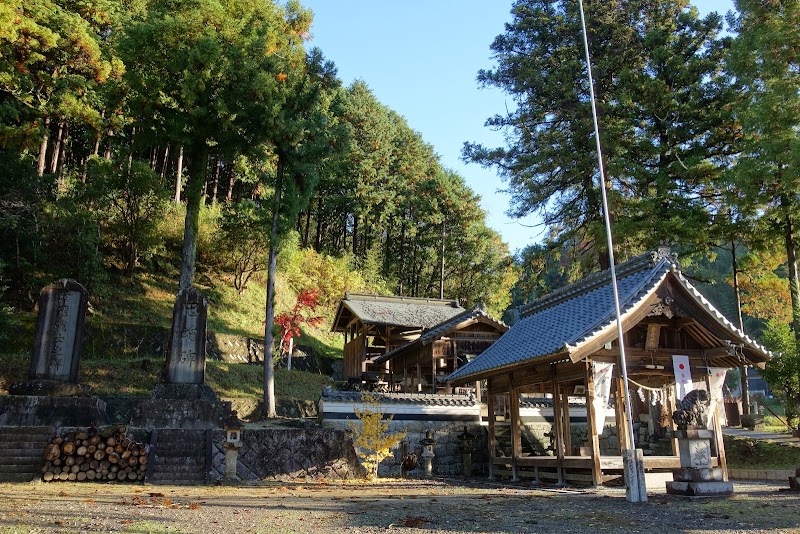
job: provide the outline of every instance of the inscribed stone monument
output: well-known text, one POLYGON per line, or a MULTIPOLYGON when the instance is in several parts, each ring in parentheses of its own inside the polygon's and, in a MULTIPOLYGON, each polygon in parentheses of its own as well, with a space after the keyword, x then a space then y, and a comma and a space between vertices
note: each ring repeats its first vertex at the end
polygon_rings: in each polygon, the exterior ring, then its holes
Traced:
POLYGON ((82 342, 82 334, 88 303, 88 293, 84 287, 76 281, 68 279, 62 279, 41 290, 38 305, 37 325, 30 370, 30 378, 77 383, 80 351, 82 342))
POLYGON ((173 313, 173 321, 167 358, 167 376, 169 384, 204 384, 207 308, 207 300, 194 286, 180 291, 177 295, 173 313))

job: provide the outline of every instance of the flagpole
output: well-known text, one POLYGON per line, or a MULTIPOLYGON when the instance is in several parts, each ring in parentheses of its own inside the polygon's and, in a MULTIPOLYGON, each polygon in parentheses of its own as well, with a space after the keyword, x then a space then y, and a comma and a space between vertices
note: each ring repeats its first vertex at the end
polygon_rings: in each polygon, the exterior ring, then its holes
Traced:
POLYGON ((600 185, 610 265, 613 295, 615 307, 619 350, 619 360, 622 379, 622 389, 620 393, 624 396, 629 450, 623 452, 626 475, 625 479, 628 500, 635 502, 643 502, 647 500, 646 490, 643 473, 643 465, 638 465, 643 461, 640 455, 635 450, 635 436, 633 426, 631 405, 628 390, 628 381, 626 359, 623 338, 621 311, 615 265, 611 227, 601 146, 590 56, 583 4, 583 0, 579 0, 579 6, 589 85, 592 114, 594 125, 600 180, 600 185), (642 476, 637 476, 641 467, 642 476))

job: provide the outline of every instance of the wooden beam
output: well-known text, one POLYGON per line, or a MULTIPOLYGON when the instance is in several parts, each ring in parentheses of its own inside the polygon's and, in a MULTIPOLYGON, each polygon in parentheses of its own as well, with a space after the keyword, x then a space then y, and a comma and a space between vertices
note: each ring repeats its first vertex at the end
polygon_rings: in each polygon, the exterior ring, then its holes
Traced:
POLYGON ((563 421, 561 411, 560 388, 554 376, 552 382, 554 417, 555 449, 556 457, 558 460, 557 464, 558 480, 560 484, 564 484, 563 469, 563 461, 564 457, 563 442, 563 421))
POLYGON ((519 481, 517 461, 522 456, 521 445, 520 407, 519 402, 519 394, 517 390, 512 388, 510 392, 510 412, 511 423, 510 427, 512 443, 512 481, 519 481))
POLYGON ((490 460, 489 465, 489 479, 494 480, 494 463, 496 456, 496 435, 495 406, 495 398, 491 379, 487 384, 487 403, 488 429, 488 443, 490 460))
POLYGON ((562 414, 564 433, 564 445, 565 455, 569 456, 573 454, 572 448, 571 433, 570 411, 569 404, 569 395, 571 387, 570 385, 561 384, 562 394, 562 414))
POLYGON ((586 397, 588 434, 589 440, 589 446, 591 450, 592 466, 592 481, 593 485, 598 486, 602 484, 602 473, 600 461, 600 456, 599 437, 597 431, 596 424, 597 416, 594 404, 595 392, 595 386, 592 362, 589 358, 585 363, 586 383, 586 397))

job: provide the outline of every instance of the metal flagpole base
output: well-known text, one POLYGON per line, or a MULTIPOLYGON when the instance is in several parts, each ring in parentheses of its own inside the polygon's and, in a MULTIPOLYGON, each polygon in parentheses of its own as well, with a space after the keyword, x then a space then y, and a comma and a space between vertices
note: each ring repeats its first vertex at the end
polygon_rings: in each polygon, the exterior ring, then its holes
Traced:
POLYGON ((644 469, 643 453, 641 449, 626 449, 622 451, 623 461, 624 477, 626 488, 626 497, 629 502, 647 502, 647 496, 644 469))

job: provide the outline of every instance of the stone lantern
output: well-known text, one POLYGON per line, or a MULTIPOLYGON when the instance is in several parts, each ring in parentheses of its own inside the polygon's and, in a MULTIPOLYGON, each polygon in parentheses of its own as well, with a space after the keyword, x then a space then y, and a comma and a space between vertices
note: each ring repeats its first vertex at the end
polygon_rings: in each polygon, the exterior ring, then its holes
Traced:
POLYGON ((472 472, 472 455, 474 448, 474 444, 475 436, 469 432, 465 425, 463 433, 457 436, 461 443, 462 454, 463 472, 465 477, 471 476, 472 472))
POLYGON ((232 411, 230 416, 225 422, 226 437, 225 450, 224 480, 238 480, 237 473, 238 449, 242 446, 241 437, 241 432, 244 426, 238 418, 236 411, 232 411))
POLYGON ((435 443, 432 432, 429 428, 425 433, 425 437, 422 441, 422 451, 421 456, 426 477, 432 477, 432 461, 435 456, 433 449, 435 443))

